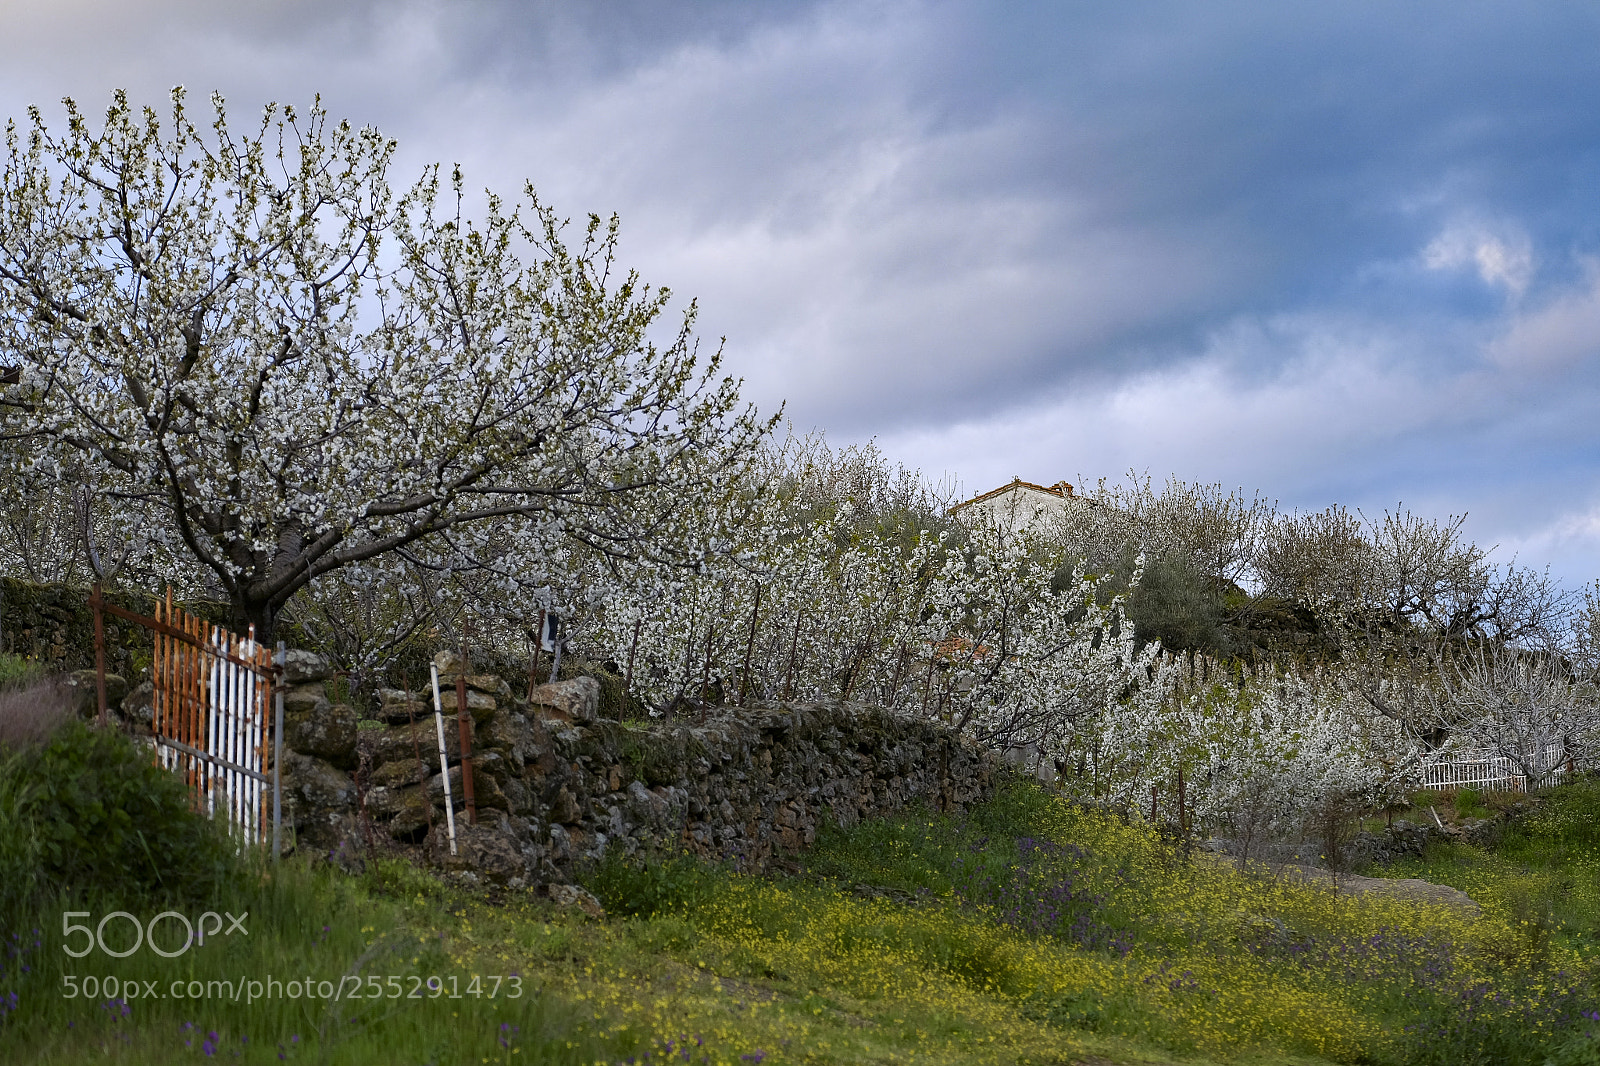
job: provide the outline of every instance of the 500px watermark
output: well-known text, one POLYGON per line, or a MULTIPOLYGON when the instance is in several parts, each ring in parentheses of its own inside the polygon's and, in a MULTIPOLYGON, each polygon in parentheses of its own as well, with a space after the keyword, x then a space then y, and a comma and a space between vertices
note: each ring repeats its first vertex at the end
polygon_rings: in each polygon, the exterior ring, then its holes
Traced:
POLYGON ((310 976, 281 979, 277 977, 249 978, 176 979, 169 982, 94 975, 65 975, 61 978, 63 998, 178 999, 204 999, 229 1000, 250 1004, 261 1000, 319 999, 333 1001, 368 999, 406 1000, 484 998, 522 998, 523 978, 519 975, 469 975, 464 987, 457 975, 442 976, 402 975, 346 975, 334 980, 318 980, 310 976))
POLYGON ((181 912, 170 910, 161 912, 144 923, 131 913, 119 910, 107 913, 93 926, 75 922, 79 917, 93 920, 92 912, 63 912, 63 951, 74 958, 86 957, 97 948, 103 953, 114 958, 124 958, 133 954, 143 945, 164 958, 180 957, 194 944, 204 945, 207 935, 249 934, 244 924, 249 912, 234 917, 230 912, 205 911, 193 922, 181 912), (125 947, 108 946, 106 937, 107 927, 115 921, 112 930, 123 935, 113 937, 113 943, 126 943, 126 928, 131 926, 132 944, 125 947), (171 946, 178 924, 182 924, 183 940, 176 947, 171 946), (81 948, 76 950, 70 939, 81 934, 81 948), (157 929, 162 928, 165 947, 157 941, 157 929))

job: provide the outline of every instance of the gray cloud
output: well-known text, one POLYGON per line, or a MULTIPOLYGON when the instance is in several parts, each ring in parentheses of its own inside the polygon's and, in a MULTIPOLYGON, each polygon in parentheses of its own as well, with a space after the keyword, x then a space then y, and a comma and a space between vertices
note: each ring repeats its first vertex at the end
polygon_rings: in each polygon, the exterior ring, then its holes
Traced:
POLYGON ((507 191, 528 178, 563 213, 622 213, 625 257, 649 280, 701 298, 704 332, 728 337, 729 365, 761 404, 847 439, 879 434, 890 451, 933 472, 956 470, 974 490, 1016 474, 1036 480, 1138 468, 1258 486, 1296 506, 1406 504, 1473 513, 1478 536, 1556 560, 1573 579, 1600 571, 1600 481, 1596 474, 1600 226, 1589 205, 1600 174, 1600 74, 1588 59, 1600 14, 1578 5, 1529 9, 1435 3, 1161 5, 917 3, 528 3, 516 1, 28 2, 8 4, 0 48, 0 101, 9 115, 69 93, 95 108, 119 84, 156 103, 171 84, 222 89, 238 109, 322 92, 332 111, 400 137, 405 174, 432 160, 461 161, 473 182, 507 191))

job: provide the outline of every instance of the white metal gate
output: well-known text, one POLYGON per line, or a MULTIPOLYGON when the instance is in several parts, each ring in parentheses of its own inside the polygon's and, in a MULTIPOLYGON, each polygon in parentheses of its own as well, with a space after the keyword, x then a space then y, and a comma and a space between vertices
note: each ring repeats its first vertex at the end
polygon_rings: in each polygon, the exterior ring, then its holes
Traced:
MULTIPOLYGON (((1490 748, 1462 750, 1452 759, 1423 767, 1423 788, 1439 790, 1466 787, 1490 791, 1527 791, 1528 783, 1517 761, 1490 748)), ((1558 741, 1545 745, 1539 752, 1530 753, 1527 760, 1544 780, 1556 781, 1566 774, 1568 760, 1564 745, 1558 741)))
MULTIPOLYGON (((198 808, 227 821, 247 843, 266 843, 270 832, 276 843, 279 809, 277 753, 281 738, 281 713, 274 728, 272 695, 276 669, 272 652, 250 635, 243 637, 191 615, 173 604, 170 590, 165 603, 158 601, 154 618, 147 618, 106 603, 97 587, 92 600, 96 613, 98 670, 104 675, 102 610, 149 628, 154 635, 152 729, 159 764, 185 777, 198 808)), ((101 712, 105 711, 102 681, 101 712)))

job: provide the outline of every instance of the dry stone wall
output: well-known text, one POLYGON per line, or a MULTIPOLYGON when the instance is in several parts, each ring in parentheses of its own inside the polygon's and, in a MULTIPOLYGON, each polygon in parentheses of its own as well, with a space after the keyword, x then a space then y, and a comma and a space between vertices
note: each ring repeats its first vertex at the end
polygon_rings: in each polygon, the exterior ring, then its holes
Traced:
POLYGON ((866 705, 792 705, 712 711, 703 722, 626 723, 598 717, 600 686, 587 676, 537 687, 527 700, 494 675, 466 675, 477 824, 468 826, 462 807, 461 758, 455 682, 461 664, 450 652, 439 655, 447 756, 441 768, 431 693, 382 690, 374 721, 359 722, 355 710, 327 699, 327 666, 306 653, 292 653, 286 708, 285 811, 298 845, 337 857, 376 847, 416 848, 467 878, 514 886, 569 883, 577 868, 613 849, 678 848, 754 870, 812 842, 823 823, 844 824, 918 804, 957 811, 988 798, 1004 769, 985 751, 935 723, 900 717, 866 705), (442 771, 449 774, 457 817, 458 855, 448 855, 442 771))

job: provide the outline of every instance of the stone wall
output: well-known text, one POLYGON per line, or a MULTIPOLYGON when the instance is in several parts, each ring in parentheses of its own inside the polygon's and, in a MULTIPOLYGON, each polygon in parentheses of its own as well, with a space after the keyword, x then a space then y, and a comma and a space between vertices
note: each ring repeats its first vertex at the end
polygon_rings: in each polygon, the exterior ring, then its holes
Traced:
MULTIPOLYGON (((459 730, 455 713, 445 716, 446 762, 457 816, 458 856, 449 856, 432 694, 382 690, 373 720, 360 721, 354 708, 329 702, 324 687, 328 668, 313 655, 291 652, 285 735, 285 815, 299 847, 339 857, 374 848, 415 849, 464 876, 512 886, 569 882, 578 867, 612 849, 681 848, 748 869, 762 869, 784 853, 811 843, 824 822, 844 825, 916 804, 957 811, 988 797, 1003 770, 984 750, 936 725, 860 705, 793 705, 712 711, 700 722, 621 722, 598 717, 600 685, 588 676, 537 687, 528 701, 491 674, 466 677, 477 825, 467 826, 462 802, 459 730)), ((443 652, 438 658, 444 707, 455 712, 457 657, 443 652)))
MULTIPOLYGON (((60 585, 38 585, 7 575, 0 575, 0 650, 37 662, 52 673, 92 668, 95 662, 93 612, 88 603, 89 590, 60 585)), ((150 637, 141 628, 109 615, 103 619, 108 671, 124 676, 136 675, 149 659, 150 637)), ((108 600, 126 609, 147 615, 155 608, 152 597, 113 591, 106 594, 108 600)))

